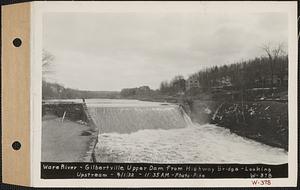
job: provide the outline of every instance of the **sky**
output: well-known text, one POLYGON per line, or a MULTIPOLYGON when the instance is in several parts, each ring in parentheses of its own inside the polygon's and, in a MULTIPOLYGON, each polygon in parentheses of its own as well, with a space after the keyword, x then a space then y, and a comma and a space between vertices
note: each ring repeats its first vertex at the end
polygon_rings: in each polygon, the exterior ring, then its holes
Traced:
POLYGON ((215 14, 175 13, 139 13, 129 12, 111 13, 46 13, 43 18, 43 49, 51 53, 54 57, 51 67, 52 73, 46 77, 49 81, 61 83, 66 87, 84 90, 119 91, 124 88, 132 88, 146 85, 153 89, 157 89, 162 81, 170 80, 177 75, 181 75, 186 78, 190 75, 202 69, 217 65, 224 65, 265 55, 261 48, 263 44, 273 44, 283 43, 287 46, 288 34, 288 19, 286 14, 282 13, 230 14, 215 14))

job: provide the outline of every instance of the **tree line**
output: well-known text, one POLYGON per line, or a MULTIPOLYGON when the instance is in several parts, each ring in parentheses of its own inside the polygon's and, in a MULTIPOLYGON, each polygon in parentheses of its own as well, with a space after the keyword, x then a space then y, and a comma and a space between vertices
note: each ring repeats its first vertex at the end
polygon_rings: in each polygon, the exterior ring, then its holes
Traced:
MULTIPOLYGON (((257 88, 278 88, 280 92, 287 90, 288 84, 288 55, 284 53, 282 46, 281 44, 272 49, 268 46, 263 46, 262 49, 266 52, 267 56, 259 57, 245 61, 240 61, 227 65, 217 66, 213 66, 209 68, 203 69, 189 76, 194 80, 197 80, 199 84, 198 88, 202 91, 209 91, 215 88, 223 88, 235 90, 243 90, 257 88)), ((161 82, 159 89, 160 93, 170 95, 181 94, 182 92, 195 91, 197 89, 188 89, 187 82, 191 82, 187 79, 186 81, 182 76, 175 76, 170 82, 166 81, 161 82)))
POLYGON ((273 47, 265 45, 261 47, 267 56, 259 57, 245 61, 240 61, 227 65, 217 66, 213 66, 209 68, 203 69, 193 74, 187 79, 180 75, 176 76, 169 81, 165 81, 161 82, 159 89, 154 90, 149 88, 148 86, 144 86, 133 88, 123 88, 120 93, 116 92, 86 91, 67 88, 60 84, 48 82, 46 77, 53 72, 51 68, 54 58, 52 54, 44 50, 42 63, 43 67, 43 75, 42 94, 44 99, 53 98, 110 98, 129 97, 154 96, 159 95, 169 95, 173 96, 189 94, 192 91, 200 93, 199 89, 203 92, 208 92, 216 88, 225 88, 233 90, 244 90, 256 88, 277 88, 281 91, 286 91, 288 85, 287 81, 288 75, 288 55, 284 53, 282 45, 280 43, 277 47, 273 47), (193 78, 193 80, 197 80, 199 85, 196 89, 188 87, 189 78, 193 78))
POLYGON ((72 99, 91 98, 108 98, 112 99, 115 98, 119 98, 119 92, 109 91, 94 91, 80 90, 69 88, 67 88, 60 84, 48 82, 44 80, 42 82, 42 98, 45 99, 72 99))

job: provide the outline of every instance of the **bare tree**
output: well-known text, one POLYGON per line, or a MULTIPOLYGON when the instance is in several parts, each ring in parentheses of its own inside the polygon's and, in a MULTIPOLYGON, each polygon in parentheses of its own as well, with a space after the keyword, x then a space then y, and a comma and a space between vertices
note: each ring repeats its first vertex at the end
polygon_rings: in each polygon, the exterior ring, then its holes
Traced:
POLYGON ((264 44, 262 47, 262 48, 267 55, 269 59, 270 64, 271 76, 271 85, 273 90, 274 84, 273 85, 274 76, 274 66, 278 57, 279 57, 285 53, 284 48, 284 47, 283 43, 279 43, 278 45, 273 46, 272 47, 270 43, 268 44, 264 44))

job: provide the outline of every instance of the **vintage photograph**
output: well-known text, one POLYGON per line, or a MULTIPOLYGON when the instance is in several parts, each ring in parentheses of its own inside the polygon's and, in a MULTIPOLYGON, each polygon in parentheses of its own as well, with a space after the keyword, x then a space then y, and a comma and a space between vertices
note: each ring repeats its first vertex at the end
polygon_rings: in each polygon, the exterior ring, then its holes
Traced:
POLYGON ((268 164, 275 165, 288 163, 289 132, 288 91, 289 68, 288 41, 288 14, 281 12, 244 13, 192 12, 108 12, 48 12, 43 14, 42 23, 42 75, 42 137, 41 162, 120 163, 193 164, 268 164))

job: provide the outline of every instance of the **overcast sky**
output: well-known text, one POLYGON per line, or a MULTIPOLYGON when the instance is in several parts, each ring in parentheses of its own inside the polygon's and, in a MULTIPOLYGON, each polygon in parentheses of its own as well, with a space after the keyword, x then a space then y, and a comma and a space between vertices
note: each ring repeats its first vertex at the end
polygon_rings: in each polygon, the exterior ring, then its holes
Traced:
POLYGON ((52 67, 53 73, 49 78, 67 87, 90 90, 117 91, 122 89, 147 85, 153 89, 157 89, 161 81, 172 79, 176 75, 182 75, 186 77, 204 68, 216 65, 222 65, 263 55, 260 45, 268 43, 287 43, 288 28, 287 15, 279 13, 275 13, 235 15, 221 14, 163 13, 56 13, 46 13, 43 19, 43 48, 55 56, 52 67))

